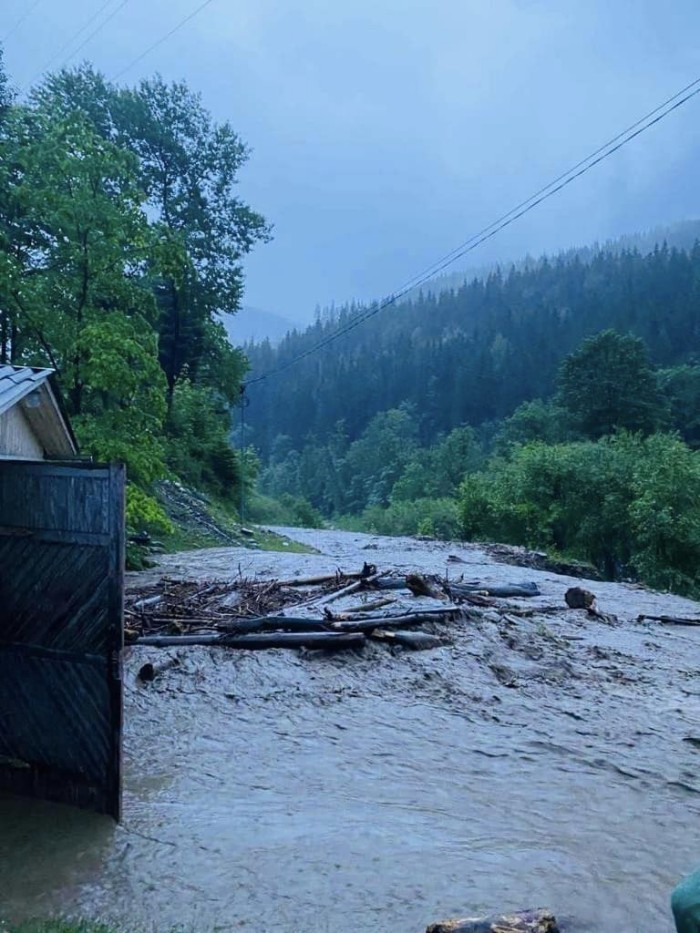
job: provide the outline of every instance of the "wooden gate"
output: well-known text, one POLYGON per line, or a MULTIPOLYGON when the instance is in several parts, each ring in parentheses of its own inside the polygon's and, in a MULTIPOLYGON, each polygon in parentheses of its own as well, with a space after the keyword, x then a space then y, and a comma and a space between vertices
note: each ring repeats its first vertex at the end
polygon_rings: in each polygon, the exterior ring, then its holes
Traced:
POLYGON ((0 461, 0 790, 68 803, 120 818, 122 702, 121 666, 124 545, 124 470, 121 466, 65 465, 51 463, 0 461))

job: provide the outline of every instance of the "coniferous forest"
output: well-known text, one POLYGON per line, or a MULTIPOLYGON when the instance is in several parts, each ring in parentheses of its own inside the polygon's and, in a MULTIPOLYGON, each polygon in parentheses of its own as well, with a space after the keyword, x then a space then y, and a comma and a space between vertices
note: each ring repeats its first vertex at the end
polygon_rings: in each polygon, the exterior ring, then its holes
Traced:
MULTIPOLYGON (((609 577, 629 577, 690 593, 697 593, 700 545, 700 245, 671 249, 662 242, 650 252, 612 248, 532 262, 386 309, 321 350, 288 365, 364 310, 349 306, 273 347, 266 343, 246 347, 252 378, 279 371, 249 386, 248 437, 262 457, 261 489, 302 521, 332 519, 342 525, 385 533, 425 533, 447 538, 488 539, 533 546, 587 560, 609 577)), ((263 500, 261 512, 274 518, 275 510, 263 500)))

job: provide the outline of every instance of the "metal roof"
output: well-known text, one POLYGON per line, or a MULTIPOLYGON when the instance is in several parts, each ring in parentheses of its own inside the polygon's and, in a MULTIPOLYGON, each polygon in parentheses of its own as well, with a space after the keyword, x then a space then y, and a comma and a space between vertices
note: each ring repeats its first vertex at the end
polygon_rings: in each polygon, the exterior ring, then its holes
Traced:
POLYGON ((40 369, 28 367, 20 367, 9 365, 0 365, 0 415, 44 383, 53 373, 53 369, 40 369))

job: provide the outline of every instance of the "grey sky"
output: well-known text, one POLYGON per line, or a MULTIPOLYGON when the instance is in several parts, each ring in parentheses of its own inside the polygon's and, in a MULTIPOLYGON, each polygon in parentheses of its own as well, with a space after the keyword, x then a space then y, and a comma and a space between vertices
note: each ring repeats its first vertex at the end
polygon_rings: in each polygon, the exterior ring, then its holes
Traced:
MULTIPOLYGON (((229 119, 254 152, 241 177, 241 195, 275 225, 274 239, 247 260, 247 303, 300 320, 310 320, 315 305, 382 297, 700 74, 700 4, 693 0, 433 0, 215 0, 198 17, 124 76, 125 83, 158 71, 167 79, 186 79, 219 119, 229 119)), ((583 243, 700 215, 700 97, 472 255, 470 265, 583 243)), ((79 54, 111 76, 197 6, 201 0, 131 0, 79 54)), ((17 85, 29 83, 104 0, 42 0, 6 43, 7 68, 17 85)), ((34 0, 0 0, 1 39, 34 0)), ((112 0, 106 14, 123 1, 112 0)))

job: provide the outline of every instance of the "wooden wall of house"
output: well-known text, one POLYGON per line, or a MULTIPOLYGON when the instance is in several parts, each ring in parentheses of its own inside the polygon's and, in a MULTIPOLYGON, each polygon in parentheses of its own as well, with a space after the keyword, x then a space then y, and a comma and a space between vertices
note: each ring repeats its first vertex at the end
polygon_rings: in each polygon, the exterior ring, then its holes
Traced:
POLYGON ((15 405, 0 415, 0 459, 10 458, 17 459, 43 459, 44 451, 21 409, 19 405, 15 405))

